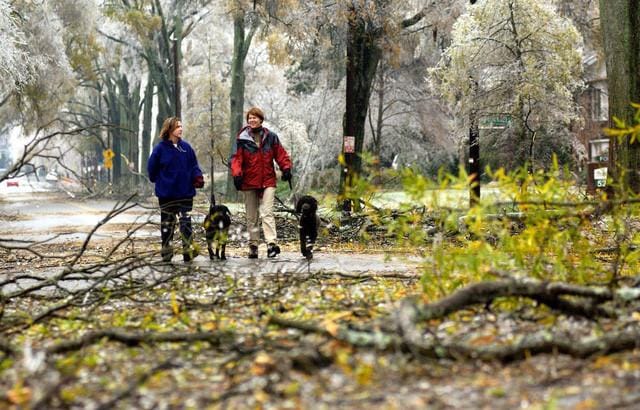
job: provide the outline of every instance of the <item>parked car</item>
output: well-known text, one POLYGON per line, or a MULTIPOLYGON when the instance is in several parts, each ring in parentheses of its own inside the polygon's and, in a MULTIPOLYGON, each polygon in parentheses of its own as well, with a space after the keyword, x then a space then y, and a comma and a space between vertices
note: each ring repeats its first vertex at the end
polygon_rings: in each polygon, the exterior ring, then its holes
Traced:
POLYGON ((51 182, 57 182, 58 180, 58 175, 56 171, 51 171, 46 175, 45 180, 51 182))

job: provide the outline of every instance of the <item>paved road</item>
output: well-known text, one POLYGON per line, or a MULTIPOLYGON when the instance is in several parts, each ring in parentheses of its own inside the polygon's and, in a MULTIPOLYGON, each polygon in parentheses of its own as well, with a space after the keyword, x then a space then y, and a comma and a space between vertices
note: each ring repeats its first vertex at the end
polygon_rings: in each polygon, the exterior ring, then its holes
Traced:
MULTIPOLYGON (((63 242, 69 240, 83 240, 94 227, 113 210, 117 202, 113 200, 79 200, 59 192, 17 192, 9 194, 0 192, 0 219, 2 226, 0 237, 25 240, 40 241, 58 235, 52 242, 63 242)), ((110 228, 125 224, 142 224, 160 219, 150 204, 149 207, 139 206, 132 208, 110 220, 108 224, 110 228)), ((97 239, 107 239, 118 233, 110 229, 104 229, 96 235, 97 239)), ((150 234, 151 228, 141 230, 137 235, 142 236, 150 234)), ((127 230, 121 227, 123 231, 127 230)))
MULTIPOLYGON (((382 254, 327 253, 316 252, 312 260, 308 261, 298 253, 290 252, 284 252, 274 259, 263 258, 255 260, 251 260, 244 257, 232 257, 224 261, 212 261, 201 255, 194 260, 195 265, 208 270, 229 270, 244 273, 271 273, 278 271, 283 273, 290 272, 303 272, 307 271, 316 272, 331 272, 354 275, 372 272, 379 273, 404 272, 415 271, 419 262, 414 258, 409 259, 404 257, 386 257, 382 254)), ((180 261, 179 257, 174 257, 174 261, 180 261)))
MULTIPOLYGON (((272 260, 265 258, 251 260, 245 257, 230 257, 225 261, 212 261, 201 255, 189 264, 182 263, 180 256, 175 256, 173 263, 159 263, 153 266, 144 266, 121 278, 109 281, 113 287, 126 282, 130 277, 139 280, 149 281, 157 279, 159 275, 175 273, 177 269, 190 269, 196 272, 205 272, 210 274, 243 277, 251 276, 255 277, 298 274, 317 274, 326 273, 344 276, 355 277, 370 274, 415 277, 418 270, 419 261, 415 259, 399 258, 387 258, 380 254, 319 253, 310 262, 293 252, 284 252, 272 260)), ((71 290, 85 289, 93 285, 95 280, 101 281, 104 273, 110 271, 113 267, 105 268, 79 279, 79 275, 75 274, 56 284, 41 290, 36 293, 46 294, 56 291, 56 287, 71 290)), ((43 278, 51 279, 61 274, 65 268, 58 268, 43 270, 32 269, 24 265, 3 273, 5 279, 21 274, 28 273, 43 278)), ((33 279, 21 279, 16 282, 3 286, 0 293, 6 294, 36 285, 40 281, 33 279)), ((109 284, 102 282, 101 287, 109 284)), ((122 268, 129 272, 128 268, 122 268)))
MULTIPOLYGON (((8 239, 42 240, 56 236, 53 242, 76 241, 84 239, 89 231, 114 208, 116 201, 102 200, 80 201, 61 194, 25 194, 0 197, 0 245, 8 239)), ((202 271, 211 272, 263 275, 277 273, 313 273, 328 272, 355 276, 371 272, 382 274, 395 273, 413 273, 417 271, 419 260, 395 257, 389 258, 382 254, 370 254, 340 253, 317 251, 313 260, 307 261, 297 252, 285 251, 274 259, 261 258, 257 260, 246 259, 246 249, 227 248, 227 261, 210 261, 207 254, 198 256, 190 265, 202 271)), ((138 206, 127 211, 100 228, 94 240, 108 240, 124 236, 127 228, 132 224, 145 223, 158 217, 156 210, 138 206)), ((158 236, 156 225, 149 225, 139 232, 138 236, 158 236)), ((88 286, 89 282, 79 281, 71 281, 64 285, 73 288, 88 286)), ((17 286, 5 287, 1 292, 9 292, 33 282, 28 280, 20 282, 17 286)), ((34 272, 50 277, 55 276, 61 270, 55 269, 45 272, 34 272)), ((17 274, 30 267, 17 266, 6 274, 17 274)), ((179 254, 174 257, 174 266, 184 266, 179 254)), ((261 256, 266 255, 266 249, 260 248, 261 256)))

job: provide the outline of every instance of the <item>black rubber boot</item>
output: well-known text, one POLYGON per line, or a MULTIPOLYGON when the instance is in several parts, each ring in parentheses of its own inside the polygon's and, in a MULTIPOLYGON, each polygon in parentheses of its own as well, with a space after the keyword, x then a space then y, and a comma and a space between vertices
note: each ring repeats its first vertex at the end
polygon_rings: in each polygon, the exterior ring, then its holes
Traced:
POLYGON ((249 259, 257 259, 258 257, 258 247, 255 245, 250 245, 250 250, 248 256, 249 259))
POLYGON ((172 247, 163 247, 161 250, 161 254, 163 262, 170 262, 172 259, 173 255, 173 251, 172 247))

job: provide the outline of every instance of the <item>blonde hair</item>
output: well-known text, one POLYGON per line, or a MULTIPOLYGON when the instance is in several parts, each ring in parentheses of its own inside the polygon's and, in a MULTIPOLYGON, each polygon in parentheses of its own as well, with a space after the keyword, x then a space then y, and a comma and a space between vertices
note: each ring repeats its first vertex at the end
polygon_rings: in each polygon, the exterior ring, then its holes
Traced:
POLYGON ((164 120, 159 136, 162 140, 167 140, 175 129, 176 129, 178 124, 182 120, 178 117, 169 117, 164 120))

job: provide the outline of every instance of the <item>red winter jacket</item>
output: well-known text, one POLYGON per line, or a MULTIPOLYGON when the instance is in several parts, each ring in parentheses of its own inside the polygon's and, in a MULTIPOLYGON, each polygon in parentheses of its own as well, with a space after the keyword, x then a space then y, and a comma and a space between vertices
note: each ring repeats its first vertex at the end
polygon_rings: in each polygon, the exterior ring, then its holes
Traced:
POLYGON ((230 161, 232 176, 236 177, 241 175, 242 179, 241 190, 263 189, 269 187, 276 187, 277 180, 273 161, 275 160, 281 171, 291 170, 292 165, 289 155, 281 144, 277 135, 263 127, 261 132, 262 137, 260 147, 255 143, 250 127, 246 126, 239 132, 232 150, 230 161))

